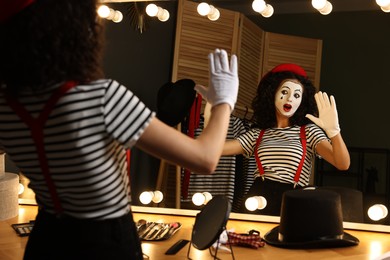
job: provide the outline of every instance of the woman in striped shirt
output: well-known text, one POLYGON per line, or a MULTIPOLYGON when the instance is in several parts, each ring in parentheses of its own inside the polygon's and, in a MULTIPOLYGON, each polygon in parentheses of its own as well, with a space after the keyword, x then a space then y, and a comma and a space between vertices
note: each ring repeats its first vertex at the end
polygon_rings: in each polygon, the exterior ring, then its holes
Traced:
POLYGON ((30 187, 34 190, 39 211, 25 251, 25 259, 142 259, 142 251, 130 209, 130 194, 126 163, 126 150, 135 146, 148 153, 200 173, 209 174, 215 170, 223 149, 229 122, 229 116, 236 101, 238 89, 237 58, 233 54, 229 63, 226 51, 217 49, 209 55, 210 75, 210 84, 208 88, 196 86, 213 106, 211 123, 196 140, 192 139, 158 120, 153 112, 148 108, 128 89, 114 80, 105 79, 101 68, 102 40, 102 24, 96 14, 97 0, 14 0, 0 2, 0 35, 4 36, 0 42, 0 149, 6 152, 18 167, 30 180, 30 187))
MULTIPOLYGON (((256 127, 234 140, 225 142, 223 155, 243 154, 248 157, 255 156, 257 164, 257 170, 255 174, 255 180, 246 197, 262 195, 268 201, 265 208, 257 213, 268 215, 279 215, 282 196, 283 191, 297 187, 304 187, 308 185, 313 161, 315 156, 320 156, 340 170, 349 169, 350 161, 349 153, 341 135, 335 101, 332 95, 330 99, 326 93, 319 92, 315 94, 316 91, 303 68, 295 64, 280 64, 264 76, 258 86, 257 94, 252 103, 254 114, 254 119, 256 127)), ((249 213, 242 204, 242 211, 249 213)))

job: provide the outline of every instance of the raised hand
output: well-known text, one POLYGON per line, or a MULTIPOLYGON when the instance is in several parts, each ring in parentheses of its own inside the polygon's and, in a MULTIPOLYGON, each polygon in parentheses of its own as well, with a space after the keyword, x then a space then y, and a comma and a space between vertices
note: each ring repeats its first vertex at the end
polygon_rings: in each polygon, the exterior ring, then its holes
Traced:
POLYGON ((308 118, 324 130, 328 137, 331 138, 337 135, 340 131, 340 129, 336 104, 334 97, 331 94, 330 99, 326 93, 321 91, 315 94, 315 98, 317 105, 319 113, 319 117, 315 117, 311 114, 307 114, 306 117, 308 118))
POLYGON ((209 82, 209 86, 205 87, 201 85, 196 85, 195 90, 199 92, 203 97, 208 102, 213 106, 223 103, 228 103, 230 106, 232 111, 236 102, 237 98, 239 82, 238 76, 237 59, 236 55, 232 55, 229 63, 227 52, 224 50, 216 49, 214 52, 209 54, 209 69, 210 75, 209 82))

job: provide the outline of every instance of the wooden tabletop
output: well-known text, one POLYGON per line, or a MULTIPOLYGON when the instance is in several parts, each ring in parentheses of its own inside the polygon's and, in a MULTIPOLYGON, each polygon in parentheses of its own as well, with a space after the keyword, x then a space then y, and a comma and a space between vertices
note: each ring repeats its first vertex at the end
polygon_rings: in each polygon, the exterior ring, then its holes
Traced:
MULTIPOLYGON (((346 230, 350 234, 357 237, 360 241, 359 245, 350 247, 326 249, 312 249, 308 250, 288 249, 273 247, 269 245, 256 249, 233 246, 233 252, 236 259, 283 259, 313 259, 372 260, 390 250, 390 234, 386 233, 364 231, 346 230)), ((177 241, 180 239, 185 239, 190 240, 193 225, 195 220, 193 216, 178 216, 174 215, 134 213, 134 217, 135 221, 142 219, 149 221, 160 221, 165 223, 180 222, 182 225, 181 229, 172 237, 168 240, 151 242, 147 241, 142 242, 143 251, 151 260, 178 259, 186 259, 188 250, 190 243, 174 255, 165 255, 166 250, 177 241)), ((36 206, 21 205, 18 217, 0 221, 0 260, 19 260, 23 259, 24 250, 28 237, 19 237, 10 225, 16 223, 24 223, 34 219, 37 212, 36 206)), ((245 233, 253 229, 260 231, 261 236, 277 225, 274 223, 269 223, 235 220, 229 220, 227 224, 227 230, 233 230, 238 233, 245 233)), ((191 259, 213 259, 208 250, 200 251, 191 246, 190 255, 191 259)), ((232 255, 228 251, 219 250, 217 256, 221 259, 232 259, 232 255)))

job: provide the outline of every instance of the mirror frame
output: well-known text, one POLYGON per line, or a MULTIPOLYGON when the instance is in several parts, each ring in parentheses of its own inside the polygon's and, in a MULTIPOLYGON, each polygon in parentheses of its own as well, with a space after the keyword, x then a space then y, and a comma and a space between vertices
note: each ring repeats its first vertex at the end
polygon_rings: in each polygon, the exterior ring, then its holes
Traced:
MULTIPOLYGON (((128 77, 123 77, 123 79, 120 77, 117 78, 121 80, 121 82, 130 86, 134 87, 135 91, 142 93, 137 87, 138 86, 143 86, 143 78, 141 82, 139 83, 134 79, 134 75, 131 79, 126 78, 128 77), (138 84, 129 84, 132 83, 135 82, 138 84)), ((386 228, 382 228, 380 225, 378 228, 376 224, 368 223, 360 223, 364 225, 359 225, 358 228, 358 230, 361 226, 365 229, 363 230, 376 231, 379 229, 378 231, 381 232, 388 229, 387 226, 383 226, 386 228), (373 226, 371 229, 371 225, 373 225, 373 226)), ((291 33, 290 30, 279 30, 277 27, 277 26, 272 27, 268 26, 268 21, 270 21, 271 20, 266 20, 262 25, 264 24, 264 27, 271 31, 279 33, 285 33, 289 34, 291 33), (266 24, 267 26, 265 26, 266 24)), ((152 30, 157 28, 160 31, 158 32, 163 31, 161 28, 166 28, 167 26, 166 22, 164 26, 165 27, 159 27, 160 23, 157 22, 157 24, 153 24, 154 27, 151 27, 150 30, 147 31, 147 34, 154 32, 154 31, 152 30)), ((316 34, 315 33, 309 34, 303 34, 298 32, 294 32, 294 34, 300 35, 306 37, 315 37, 316 34)), ((175 32, 175 29, 172 29, 176 27, 172 25, 172 28, 170 27, 167 30, 167 32, 165 30, 164 32, 166 35, 171 36, 169 33, 171 33, 171 29, 175 32), (168 34, 166 33, 168 32, 168 34)), ((377 10, 375 14, 376 18, 377 16, 379 17, 383 16, 386 14, 382 14, 380 10, 377 10)), ((117 24, 113 25, 116 29, 107 30, 107 31, 116 32, 112 34, 115 34, 119 28, 117 24)), ((127 1, 119 0, 106 0, 105 2, 116 2, 118 3, 125 2, 127 1)), ((381 147, 383 143, 381 142, 382 143, 373 142, 373 147, 375 147, 377 146, 381 147)), ((255 218, 252 216, 249 217, 243 220, 250 220, 255 218)), ((243 218, 244 218, 240 213, 238 216, 238 219, 243 218)), ((120 36, 121 42, 124 40, 126 39, 123 39, 123 34, 121 34, 121 38, 120 36)), ((360 26, 356 28, 358 28, 362 29, 363 28, 367 28, 363 26, 360 26)), ((146 102, 150 99, 146 99, 149 95, 143 98, 147 101, 146 102)), ((154 105, 154 102, 150 102, 150 104, 154 105)), ((129 33, 132 38, 133 36, 133 34, 129 33)), ((334 16, 337 16, 337 13, 334 13, 334 16)), ((169 57, 169 61, 171 61, 171 57, 169 57)), ((121 56, 124 60, 126 56, 125 57, 121 56)), ((176 2, 172 2, 174 6, 175 3, 176 2)), ((113 73, 113 75, 118 75, 115 73, 113 73)), ((164 77, 160 77, 164 79, 165 79, 165 75, 164 77)), ((321 17, 323 16, 319 15, 319 17, 321 17)), ((172 10, 175 10, 173 7, 172 10)), ((145 36, 144 39, 147 39, 145 36)), ((166 53, 169 54, 173 54, 171 53, 166 53)), ((173 214, 171 213, 166 213, 169 214, 173 214)), ((108 56, 110 55, 106 55, 106 57, 108 56)), ((106 64, 110 64, 112 63, 108 63, 106 64)), ((149 160, 149 156, 147 159, 149 160)), ((388 18, 387 16, 385 19, 388 18)), ((160 38, 155 37, 158 39, 160 38)), ((371 17, 371 16, 372 15, 368 16, 371 17)), ((115 53, 113 54, 118 54, 116 53, 115 53)), ((166 56, 162 57, 165 58, 165 57, 166 56)), ((154 159, 155 158, 151 159, 154 160, 154 159)), ((182 214, 187 214, 185 213, 184 213, 182 214)), ((116 63, 114 64, 117 65, 116 63)), ((316 13, 315 15, 317 15, 316 13)), ((276 18, 275 16, 274 18, 276 18)), ((321 19, 323 18, 319 18, 321 19)), ((379 21, 381 21, 380 19, 379 21)), ((135 33, 137 33, 136 31, 135 33)), ((319 38, 321 38, 320 36, 319 38)), ((156 42, 158 42, 157 40, 156 42)), ((136 49, 135 47, 134 49, 136 49)), ((169 56, 168 54, 167 56, 169 56)), ((116 57, 115 55, 114 57, 116 57)), ((138 57, 137 55, 136 57, 138 57)), ((120 59, 119 61, 121 61, 120 59)), ((118 61, 114 61, 116 62, 118 61)), ((361 73, 360 75, 362 75, 361 73)), ((355 130, 354 132, 356 132, 355 130)), ((355 143, 354 145, 356 145, 355 143)), ((136 169, 135 167, 134 169, 136 169)), ((135 181, 134 183, 136 183, 135 181)), ((126 27, 127 29, 127 26, 126 27)), ((144 169, 143 170, 144 172, 144 169)), ((154 175, 154 172, 153 173, 154 175)), ((149 186, 149 183, 148 184, 149 186)))

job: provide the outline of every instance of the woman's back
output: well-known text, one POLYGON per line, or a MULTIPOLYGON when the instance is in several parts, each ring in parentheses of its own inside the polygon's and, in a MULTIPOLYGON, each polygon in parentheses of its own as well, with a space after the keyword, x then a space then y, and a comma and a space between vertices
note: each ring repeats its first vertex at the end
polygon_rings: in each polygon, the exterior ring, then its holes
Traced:
MULTIPOLYGON (((47 90, 38 94, 30 92, 21 94, 17 100, 30 114, 33 121, 20 120, 4 100, 3 95, 0 96, 0 142, 6 152, 21 170, 31 180, 30 185, 36 193, 38 203, 49 212, 53 213, 53 202, 49 194, 43 171, 42 160, 47 160, 48 170, 65 214, 80 218, 111 218, 128 212, 129 194, 130 194, 126 166, 126 155, 123 147, 131 148, 151 118, 153 113, 133 95, 115 81, 107 80, 99 80, 87 85, 78 85, 67 91, 49 113, 47 120, 40 120, 39 116, 43 114, 44 108, 53 91, 47 90), (37 143, 37 134, 34 130, 39 128, 43 123, 43 140, 45 155, 40 155, 37 143), (118 102, 123 95, 127 95, 126 101, 118 102)), ((56 85, 51 89, 57 89, 56 85)))

